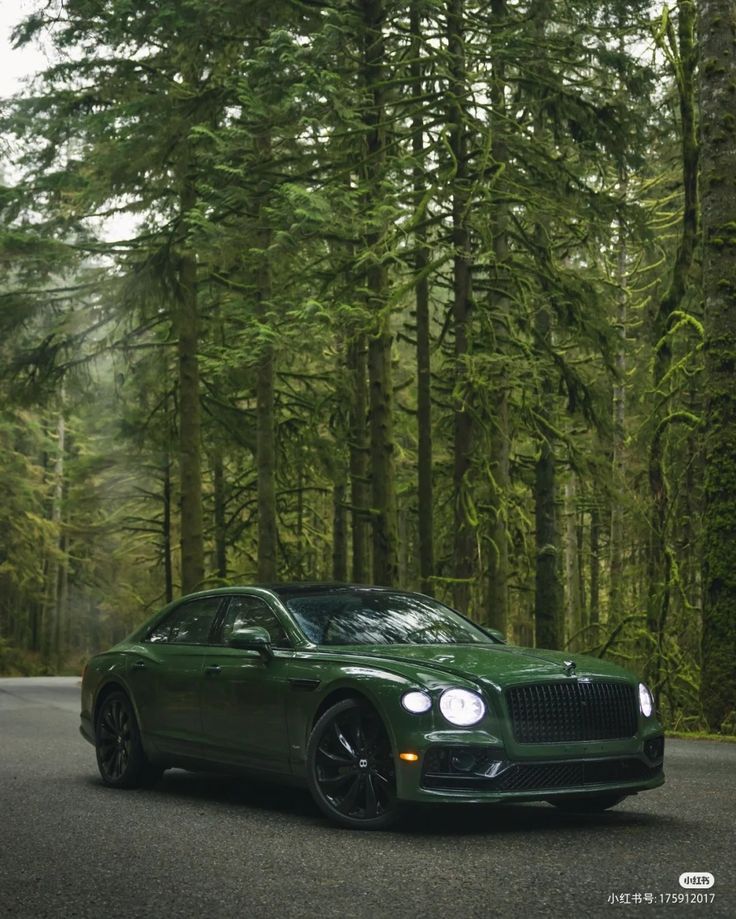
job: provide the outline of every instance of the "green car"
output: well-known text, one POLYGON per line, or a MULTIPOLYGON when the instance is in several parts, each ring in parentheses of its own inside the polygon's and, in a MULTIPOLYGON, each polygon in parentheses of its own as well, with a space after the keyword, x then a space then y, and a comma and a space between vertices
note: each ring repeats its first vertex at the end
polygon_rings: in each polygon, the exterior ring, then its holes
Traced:
POLYGON ((475 803, 545 801, 567 810, 603 811, 630 795, 663 784, 664 737, 649 690, 626 670, 596 658, 512 646, 429 596, 383 588, 329 584, 294 584, 217 589, 192 595, 172 603, 117 646, 90 659, 82 683, 81 733, 95 748, 103 783, 122 789, 153 783, 167 767, 257 775, 306 784, 320 809, 336 823, 352 828, 381 829, 393 823, 405 803, 475 803))

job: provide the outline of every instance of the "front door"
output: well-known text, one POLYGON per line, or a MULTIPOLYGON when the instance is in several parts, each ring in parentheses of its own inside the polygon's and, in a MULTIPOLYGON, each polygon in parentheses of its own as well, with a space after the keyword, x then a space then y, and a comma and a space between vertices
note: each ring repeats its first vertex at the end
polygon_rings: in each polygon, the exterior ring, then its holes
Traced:
POLYGON ((239 595, 230 599, 215 645, 209 647, 206 657, 202 687, 202 721, 206 757, 215 761, 286 774, 290 772, 285 710, 288 687, 288 673, 293 655, 287 635, 277 616, 262 598, 251 595, 239 595), (227 643, 233 630, 259 625, 267 630, 271 637, 274 656, 267 660, 257 651, 232 648, 227 643))

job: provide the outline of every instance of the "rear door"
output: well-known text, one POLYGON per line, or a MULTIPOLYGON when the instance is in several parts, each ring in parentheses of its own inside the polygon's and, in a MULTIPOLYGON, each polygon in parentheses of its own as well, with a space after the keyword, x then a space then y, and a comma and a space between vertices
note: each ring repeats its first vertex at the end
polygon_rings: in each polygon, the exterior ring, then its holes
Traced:
POLYGON ((131 656, 128 670, 129 680, 138 709, 143 731, 162 753, 199 757, 202 747, 201 696, 204 666, 209 644, 218 613, 226 601, 221 597, 202 597, 183 601, 161 623, 157 624, 131 656))
POLYGON ((216 640, 218 645, 208 648, 204 669, 202 696, 202 720, 206 757, 215 761, 286 774, 290 771, 285 709, 288 691, 288 675, 293 655, 290 641, 277 615, 262 598, 252 595, 237 595, 230 598, 216 640), (257 651, 230 648, 227 643, 233 630, 260 625, 270 633, 274 657, 267 660, 257 651))

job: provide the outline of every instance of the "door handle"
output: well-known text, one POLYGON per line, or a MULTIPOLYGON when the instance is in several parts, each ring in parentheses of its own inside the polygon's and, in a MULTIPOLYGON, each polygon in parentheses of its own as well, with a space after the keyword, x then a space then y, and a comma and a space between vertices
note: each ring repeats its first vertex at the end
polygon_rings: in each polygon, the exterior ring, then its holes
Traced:
POLYGON ((143 670, 147 667, 145 661, 141 660, 138 660, 133 663, 132 668, 134 670, 143 670))
POLYGON ((210 675, 215 675, 221 673, 221 667, 218 665, 210 665, 205 668, 205 674, 210 675))

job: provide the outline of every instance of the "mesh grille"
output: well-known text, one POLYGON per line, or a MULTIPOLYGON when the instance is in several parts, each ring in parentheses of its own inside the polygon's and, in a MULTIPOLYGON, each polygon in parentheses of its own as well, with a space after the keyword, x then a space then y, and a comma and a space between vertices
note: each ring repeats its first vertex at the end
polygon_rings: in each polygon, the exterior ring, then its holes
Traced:
POLYGON ((507 770, 498 777, 495 787, 500 790, 513 791, 582 786, 624 781, 644 780, 654 776, 658 770, 649 767, 639 760, 631 758, 596 762, 590 761, 571 763, 541 764, 518 764, 507 770))
MULTIPOLYGON (((495 763, 501 770, 496 774, 491 774, 490 768, 492 764, 488 756, 478 753, 475 762, 475 771, 460 771, 452 766, 453 752, 456 748, 439 748, 431 751, 425 758, 422 780, 423 787, 431 788, 517 792, 567 788, 571 789, 609 783, 645 781, 661 774, 662 764, 650 766, 640 759, 632 757, 611 759, 564 761, 540 763, 517 763, 501 762, 495 763)), ((490 751, 490 757, 498 756, 498 750, 490 751)))
POLYGON ((515 739, 521 743, 544 743, 616 739, 634 736, 637 729, 637 713, 634 687, 624 682, 584 681, 572 681, 512 687, 505 692, 515 739))

